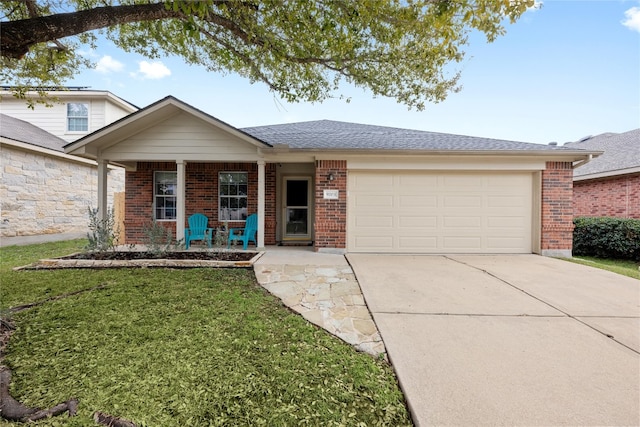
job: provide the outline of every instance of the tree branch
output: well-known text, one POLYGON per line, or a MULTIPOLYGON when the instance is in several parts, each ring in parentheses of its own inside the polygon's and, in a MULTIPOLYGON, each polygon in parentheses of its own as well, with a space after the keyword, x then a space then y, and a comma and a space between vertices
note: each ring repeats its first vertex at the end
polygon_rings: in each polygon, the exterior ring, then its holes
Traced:
POLYGON ((34 44, 50 41, 120 24, 171 18, 185 18, 182 13, 167 9, 164 3, 145 4, 101 7, 79 11, 5 22, 0 25, 0 54, 4 57, 19 59, 25 55, 34 44))

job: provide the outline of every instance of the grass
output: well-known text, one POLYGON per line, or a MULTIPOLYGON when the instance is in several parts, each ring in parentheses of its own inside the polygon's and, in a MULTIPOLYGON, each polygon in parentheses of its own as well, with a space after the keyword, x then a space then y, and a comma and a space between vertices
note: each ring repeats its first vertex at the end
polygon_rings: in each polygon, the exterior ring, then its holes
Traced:
POLYGON ((614 272, 615 273, 638 279, 640 279, 640 275, 639 264, 636 262, 628 260, 606 259, 584 256, 578 256, 567 260, 576 263, 586 265, 614 272))
POLYGON ((136 422, 139 426, 241 426, 245 425, 288 426, 308 425, 339 426, 412 425, 392 369, 386 363, 356 351, 350 346, 292 313, 257 285, 252 271, 241 269, 196 269, 184 270, 150 269, 26 271, 12 271, 11 267, 25 264, 46 256, 62 255, 82 246, 82 241, 0 249, 0 283, 2 308, 43 300, 52 296, 105 284, 104 288, 49 302, 13 315, 17 330, 10 341, 4 362, 13 370, 12 395, 30 406, 49 407, 74 396, 80 400, 79 415, 73 418, 57 417, 35 424, 49 426, 79 426, 94 425, 90 415, 98 410, 136 422))

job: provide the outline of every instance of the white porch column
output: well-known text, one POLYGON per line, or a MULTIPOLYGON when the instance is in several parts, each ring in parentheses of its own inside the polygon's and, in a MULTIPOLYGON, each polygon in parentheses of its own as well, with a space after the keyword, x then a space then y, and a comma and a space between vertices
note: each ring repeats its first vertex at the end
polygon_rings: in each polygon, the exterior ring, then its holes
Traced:
POLYGON ((257 161, 258 169, 258 200, 257 204, 258 214, 258 221, 257 244, 257 249, 264 250, 264 237, 265 215, 265 162, 266 161, 262 160, 257 161))
POLYGON ((185 236, 184 233, 186 213, 186 193, 185 195, 186 187, 186 176, 185 172, 186 166, 186 161, 180 160, 176 161, 177 167, 177 191, 176 210, 177 208, 176 217, 176 240, 179 241, 183 240, 185 236))
POLYGON ((107 174, 108 170, 108 160, 103 159, 99 158, 97 161, 97 171, 98 187, 97 200, 98 218, 103 221, 107 219, 108 213, 108 198, 107 200, 108 176, 107 174))

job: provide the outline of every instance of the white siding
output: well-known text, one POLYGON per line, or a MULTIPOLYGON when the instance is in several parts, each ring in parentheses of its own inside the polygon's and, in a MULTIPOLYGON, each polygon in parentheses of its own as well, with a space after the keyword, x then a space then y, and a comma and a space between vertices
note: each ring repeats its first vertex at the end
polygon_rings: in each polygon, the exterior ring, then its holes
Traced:
POLYGON ((103 151, 101 156, 112 161, 166 160, 207 161, 247 161, 258 160, 257 149, 254 145, 206 123, 201 120, 186 113, 180 113, 103 151))
POLYGON ((4 95, 0 104, 0 111, 4 114, 26 121, 52 134, 69 141, 69 138, 65 138, 66 134, 66 104, 61 104, 57 103, 50 107, 47 107, 41 104, 36 104, 33 110, 28 108, 25 100, 20 100, 8 95, 4 95))
POLYGON ((105 102, 104 119, 103 126, 114 122, 130 114, 130 112, 119 106, 110 101, 105 102))
POLYGON ((3 94, 0 104, 0 112, 7 115, 26 121, 45 130, 50 133, 70 142, 74 141, 119 119, 129 114, 128 112, 102 96, 95 98, 85 96, 80 92, 71 92, 75 96, 69 96, 59 97, 61 103, 55 103, 50 107, 40 104, 35 104, 34 109, 28 108, 25 100, 21 100, 7 94, 3 94), (85 103, 89 105, 89 132, 67 132, 67 106, 68 102, 77 103, 85 103))

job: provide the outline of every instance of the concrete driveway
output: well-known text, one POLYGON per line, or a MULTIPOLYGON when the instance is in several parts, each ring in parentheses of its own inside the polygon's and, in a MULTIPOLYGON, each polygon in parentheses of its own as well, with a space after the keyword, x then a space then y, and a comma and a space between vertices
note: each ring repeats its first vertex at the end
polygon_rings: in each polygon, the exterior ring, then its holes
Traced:
POLYGON ((348 254, 348 258, 359 282, 367 303, 384 341, 417 425, 522 425, 533 426, 578 425, 640 425, 640 281, 597 269, 534 255, 492 256, 407 256, 348 254))

